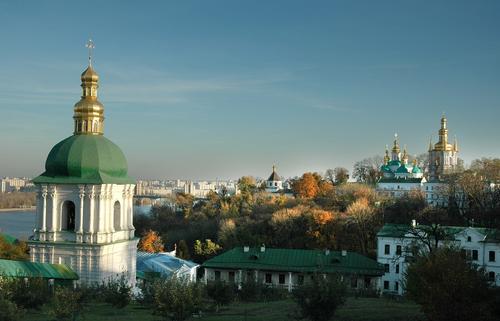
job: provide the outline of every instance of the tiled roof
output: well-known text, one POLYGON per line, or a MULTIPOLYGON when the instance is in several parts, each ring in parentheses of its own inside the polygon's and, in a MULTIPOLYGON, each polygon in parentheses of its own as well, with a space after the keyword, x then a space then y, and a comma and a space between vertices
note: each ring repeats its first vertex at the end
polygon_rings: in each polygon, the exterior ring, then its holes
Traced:
POLYGON ((327 255, 326 251, 314 250, 290 249, 266 248, 264 252, 260 252, 260 248, 250 248, 246 253, 243 247, 236 247, 205 262, 202 266, 212 268, 243 269, 249 270, 250 269, 276 271, 305 272, 334 273, 359 274, 366 275, 383 275, 384 271, 383 267, 375 261, 355 252, 346 252, 344 257, 340 251, 330 251, 327 255))

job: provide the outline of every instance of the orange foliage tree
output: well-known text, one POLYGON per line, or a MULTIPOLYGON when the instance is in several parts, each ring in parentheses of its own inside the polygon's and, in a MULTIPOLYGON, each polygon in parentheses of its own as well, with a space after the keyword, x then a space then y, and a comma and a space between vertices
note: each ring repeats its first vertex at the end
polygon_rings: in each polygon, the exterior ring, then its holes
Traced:
POLYGON ((164 246, 163 242, 161 238, 156 231, 150 230, 149 230, 142 236, 139 242, 138 246, 138 250, 146 252, 153 253, 163 252, 164 250, 164 246))

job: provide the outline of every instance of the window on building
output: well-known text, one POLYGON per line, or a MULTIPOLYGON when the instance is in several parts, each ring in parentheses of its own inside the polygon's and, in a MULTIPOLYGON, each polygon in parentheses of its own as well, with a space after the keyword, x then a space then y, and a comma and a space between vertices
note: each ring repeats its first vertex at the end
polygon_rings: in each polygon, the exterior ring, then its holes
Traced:
POLYGON ((352 278, 351 276, 351 287, 353 288, 357 288, 357 278, 353 276, 352 278))
POLYGON ((489 261, 491 262, 495 262, 496 260, 495 255, 495 251, 489 251, 489 261))
POLYGON ((478 250, 472 250, 472 260, 477 261, 478 259, 478 250))
POLYGON ((229 280, 230 282, 234 282, 235 280, 235 273, 234 271, 230 271, 229 274, 229 280))
POLYGON ((285 284, 285 274, 279 274, 279 284, 285 284))
POLYGON ((401 245, 397 245, 396 248, 396 255, 401 255, 402 253, 402 249, 401 245))
POLYGON ((400 270, 400 266, 398 263, 396 266, 396 274, 399 274, 400 270))
POLYGON ((471 238, 469 235, 467 238, 467 242, 471 242, 471 238))
POLYGON ((221 278, 221 271, 215 271, 215 280, 220 280, 221 278))
POLYGON ((298 275, 298 284, 300 285, 304 284, 304 275, 298 275))
POLYGON ((386 244, 384 250, 385 255, 389 255, 390 253, 390 245, 388 244, 386 244))
POLYGON ((385 273, 389 273, 390 271, 390 265, 388 264, 384 264, 385 273))
POLYGON ((384 281, 384 290, 389 290, 389 281, 384 281))
POLYGON ((265 283, 270 284, 272 283, 272 274, 270 273, 266 273, 265 278, 265 283))
POLYGON ((75 204, 71 201, 65 201, 62 206, 62 214, 61 229, 63 230, 70 231, 74 231, 75 229, 75 204))
POLYGON ((121 225, 121 206, 119 201, 116 201, 114 204, 114 230, 117 231, 122 230, 121 225))
POLYGON ((371 279, 369 277, 365 277, 364 282, 364 286, 366 289, 370 288, 371 284, 371 279))
POLYGON ((399 282, 395 282, 395 291, 399 291, 399 282))
POLYGON ((488 273, 488 276, 490 282, 495 282, 495 272, 491 271, 488 273))

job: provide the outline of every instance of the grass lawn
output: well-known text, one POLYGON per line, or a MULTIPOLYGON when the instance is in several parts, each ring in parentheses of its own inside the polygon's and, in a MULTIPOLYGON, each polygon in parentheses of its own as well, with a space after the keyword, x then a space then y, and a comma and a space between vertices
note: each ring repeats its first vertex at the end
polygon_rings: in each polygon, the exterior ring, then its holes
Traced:
MULTIPOLYGON (((416 320, 421 314, 417 305, 413 303, 404 301, 400 302, 383 298, 349 298, 344 306, 338 310, 334 320, 343 321, 401 321, 416 320)), ((197 318, 192 320, 219 321, 284 321, 293 320, 292 316, 295 310, 295 304, 290 300, 281 300, 281 301, 247 303, 235 303, 227 307, 223 307, 219 313, 207 313, 201 318, 197 318)), ((85 314, 85 320, 100 321, 127 321, 131 320, 157 321, 162 320, 158 317, 152 315, 150 310, 141 307, 135 304, 130 305, 123 309, 115 309, 106 304, 95 303, 88 307, 85 314)), ((25 316, 25 320, 32 321, 41 321, 51 320, 44 308, 40 311, 31 311, 25 316)))

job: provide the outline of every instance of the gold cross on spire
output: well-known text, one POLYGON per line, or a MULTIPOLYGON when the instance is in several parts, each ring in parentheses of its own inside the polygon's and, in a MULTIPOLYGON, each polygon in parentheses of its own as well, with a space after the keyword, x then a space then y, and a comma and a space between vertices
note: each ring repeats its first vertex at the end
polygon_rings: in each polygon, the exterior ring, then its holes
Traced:
POLYGON ((92 51, 95 47, 94 42, 93 43, 92 39, 89 39, 85 46, 88 48, 89 54, 88 52, 89 66, 93 65, 92 64, 92 51))

